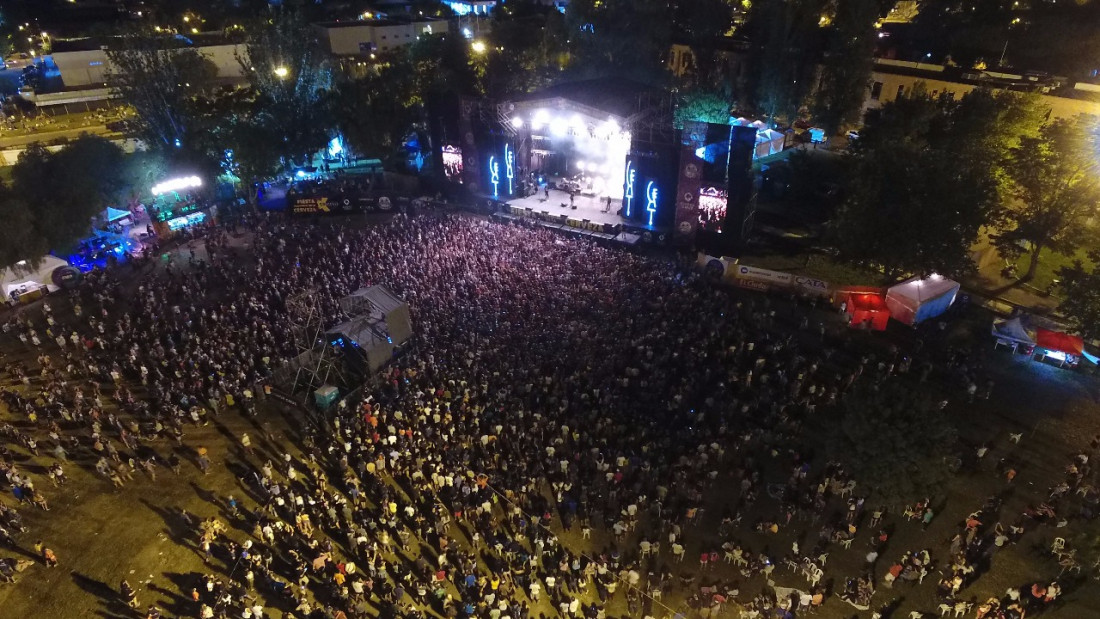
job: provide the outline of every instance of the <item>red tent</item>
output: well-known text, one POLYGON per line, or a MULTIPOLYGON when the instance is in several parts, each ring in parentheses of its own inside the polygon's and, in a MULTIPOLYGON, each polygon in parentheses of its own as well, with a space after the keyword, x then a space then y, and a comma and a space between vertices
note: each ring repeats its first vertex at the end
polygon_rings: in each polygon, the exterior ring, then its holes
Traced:
POLYGON ((1083 342, 1082 338, 1064 333, 1040 328, 1036 330, 1036 345, 1041 348, 1081 356, 1083 351, 1083 342))
POLYGON ((849 293, 847 299, 847 312, 850 317, 850 326, 857 327, 868 321, 871 329, 881 331, 885 329, 890 317, 890 312, 882 295, 861 293, 849 293))

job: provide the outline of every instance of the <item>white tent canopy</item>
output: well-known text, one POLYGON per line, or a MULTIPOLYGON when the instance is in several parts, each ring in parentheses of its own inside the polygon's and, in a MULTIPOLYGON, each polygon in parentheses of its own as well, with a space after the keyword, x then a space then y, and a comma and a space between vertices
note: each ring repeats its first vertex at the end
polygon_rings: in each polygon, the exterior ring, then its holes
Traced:
POLYGON ((932 274, 926 278, 914 277, 887 289, 886 304, 890 310, 892 318, 906 324, 913 325, 942 314, 951 306, 960 288, 959 283, 937 274, 932 274))
POLYGON ((1015 317, 1007 320, 994 321, 992 327, 992 334, 999 340, 1028 345, 1033 345, 1035 342, 1023 325, 1019 317, 1015 317))
POLYGON ((127 218, 132 216, 130 211, 128 210, 117 209, 112 207, 107 207, 102 214, 104 219, 108 223, 113 223, 127 218))
POLYGON ((40 260, 38 266, 34 267, 27 261, 23 261, 0 272, 0 287, 3 291, 5 301, 11 300, 13 291, 20 293, 46 287, 50 293, 58 289, 52 280, 52 272, 59 267, 68 265, 66 261, 51 255, 46 255, 40 260))

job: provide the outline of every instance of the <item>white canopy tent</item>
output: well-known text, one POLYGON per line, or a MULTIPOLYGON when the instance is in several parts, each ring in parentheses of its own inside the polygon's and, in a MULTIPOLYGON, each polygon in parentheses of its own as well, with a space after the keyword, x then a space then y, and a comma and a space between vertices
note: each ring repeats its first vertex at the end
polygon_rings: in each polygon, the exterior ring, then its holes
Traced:
POLYGON ((926 278, 914 277, 889 288, 886 297, 886 304, 895 320, 912 326, 923 321, 943 314, 953 304, 961 284, 937 274, 932 274, 926 278))
POLYGON ((5 301, 14 301, 19 295, 45 287, 49 293, 58 289, 52 279, 52 273, 59 267, 68 265, 66 261, 51 255, 45 255, 35 267, 25 260, 0 272, 0 287, 3 291, 5 301))

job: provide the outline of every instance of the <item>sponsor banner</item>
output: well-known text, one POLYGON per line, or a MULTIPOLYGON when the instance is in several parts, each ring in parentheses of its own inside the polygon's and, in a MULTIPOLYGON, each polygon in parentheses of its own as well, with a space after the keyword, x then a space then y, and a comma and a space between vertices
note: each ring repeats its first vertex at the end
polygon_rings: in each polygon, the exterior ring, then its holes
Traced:
POLYGON ((295 197, 292 206, 292 212, 296 214, 309 214, 326 213, 330 212, 329 197, 295 197))
POLYGON ((742 288, 764 292, 768 292, 772 286, 766 282, 757 280, 735 278, 733 281, 735 285, 742 288))
POLYGON ((781 272, 758 268, 745 265, 737 265, 735 271, 735 278, 743 280, 749 280, 761 282, 773 286, 791 286, 795 277, 788 273, 781 272))
POLYGON ((413 202, 407 197, 375 196, 367 196, 351 194, 346 194, 335 196, 299 196, 291 200, 291 213, 305 215, 332 214, 354 214, 376 212, 384 213, 394 211, 400 206, 407 206, 413 202))
POLYGON ((826 296, 830 295, 828 283, 822 280, 801 276, 793 276, 795 286, 805 293, 816 294, 822 296, 826 296))

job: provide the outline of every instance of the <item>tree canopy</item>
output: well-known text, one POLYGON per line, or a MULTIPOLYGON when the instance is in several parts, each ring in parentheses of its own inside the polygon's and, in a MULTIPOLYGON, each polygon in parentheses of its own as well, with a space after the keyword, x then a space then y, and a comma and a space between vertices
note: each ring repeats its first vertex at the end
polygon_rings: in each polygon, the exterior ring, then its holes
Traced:
MULTIPOLYGON (((1100 338, 1100 273, 1095 267, 1089 268, 1080 260, 1075 260, 1071 265, 1058 270, 1058 276, 1061 280, 1061 288, 1065 295, 1058 308, 1071 322, 1074 328, 1084 337, 1090 339, 1100 338)), ((1093 265, 1100 263, 1100 251, 1089 252, 1089 258, 1093 265)))
POLYGON ((832 425, 829 440, 830 458, 843 463, 859 483, 885 501, 901 503, 935 494, 951 476, 951 465, 956 456, 957 431, 951 420, 931 395, 895 380, 878 385, 861 384, 845 395, 839 408, 840 418, 832 425))
POLYGON ((819 87, 814 98, 813 112, 815 120, 825 129, 828 135, 835 135, 844 127, 860 120, 860 113, 873 68, 873 54, 876 38, 875 24, 879 12, 878 0, 838 0, 833 28, 828 37, 819 87))
POLYGON ((566 13, 566 38, 571 51, 570 73, 577 77, 588 78, 618 75, 650 83, 663 80, 665 76, 664 65, 672 34, 672 14, 669 3, 661 0, 572 0, 566 13))
POLYGON ((386 55, 376 69, 356 78, 346 77, 338 81, 334 112, 339 130, 355 152, 382 159, 400 146, 403 137, 412 125, 418 121, 422 102, 416 88, 416 79, 411 58, 406 50, 395 50, 386 55))
POLYGON ((1020 255, 1020 242, 1026 243, 1030 254, 1029 267, 1023 279, 1027 280, 1034 276, 1041 250, 1047 249, 1067 255, 1097 238, 1089 221, 1095 215, 1100 199, 1100 171, 1096 121, 1085 116, 1070 120, 1057 120, 1045 126, 1035 135, 1023 137, 1018 145, 1009 151, 1005 166, 1013 199, 1005 213, 1000 232, 994 235, 994 241, 1003 254, 1020 255))
POLYGON ((5 223, 0 228, 0 266, 8 266, 23 259, 35 261, 51 250, 65 251, 70 249, 89 232, 93 218, 98 215, 109 205, 124 201, 132 185, 131 170, 126 156, 118 146, 101 137, 83 135, 55 154, 38 142, 28 146, 13 166, 10 186, 0 186, 0 215, 5 223))
POLYGON ((746 28, 753 50, 750 68, 750 88, 755 108, 770 121, 793 121, 812 86, 822 34, 820 19, 827 4, 827 0, 761 0, 753 5, 746 28))
POLYGON ((674 115, 675 126, 679 128, 686 122, 694 121, 718 124, 729 124, 730 118, 731 103, 722 93, 701 89, 692 89, 678 93, 674 115))
POLYGON ((193 103, 195 96, 211 86, 217 73, 215 65, 198 51, 180 45, 176 39, 153 31, 147 27, 128 31, 118 38, 118 43, 106 51, 111 67, 106 80, 137 111, 138 134, 151 145, 162 147, 178 147, 189 143, 195 131, 193 103))
POLYGON ((254 24, 246 30, 245 53, 239 60, 249 84, 256 96, 256 111, 249 121, 261 130, 251 134, 252 139, 269 139, 268 147, 288 167, 323 147, 329 141, 332 127, 331 100, 333 77, 327 54, 318 41, 316 32, 299 13, 285 11, 254 24))
POLYGON ((1003 55, 1005 65, 1085 79, 1095 67, 1094 56, 1081 51, 1100 49, 1100 4, 1093 2, 1010 2, 1002 0, 922 0, 913 27, 907 30, 908 47, 926 51, 939 59, 949 55, 962 66, 971 66, 981 59, 991 66, 999 64, 1003 55))
POLYGON ((848 162, 844 200, 833 223, 834 241, 843 259, 883 267, 890 275, 939 273, 957 276, 973 267, 969 252, 982 230, 1000 215, 1004 190, 1002 158, 1021 138, 1018 132, 1034 130, 1038 109, 1032 96, 976 90, 957 102, 945 97, 933 99, 920 87, 912 92, 869 113, 848 162))

